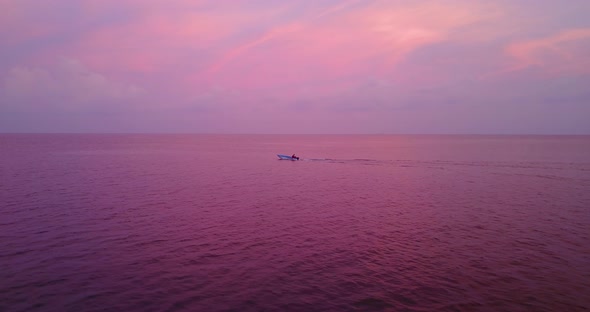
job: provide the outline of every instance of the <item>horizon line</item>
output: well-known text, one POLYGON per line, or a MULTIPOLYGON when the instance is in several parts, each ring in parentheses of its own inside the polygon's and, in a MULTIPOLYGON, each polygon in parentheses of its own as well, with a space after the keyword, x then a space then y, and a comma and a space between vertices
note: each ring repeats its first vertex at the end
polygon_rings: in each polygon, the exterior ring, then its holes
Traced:
POLYGON ((259 133, 255 132, 251 133, 225 132, 0 132, 0 135, 370 135, 417 136, 590 136, 590 133, 585 134, 575 133, 570 134, 566 133, 387 133, 383 132, 377 133, 259 133))

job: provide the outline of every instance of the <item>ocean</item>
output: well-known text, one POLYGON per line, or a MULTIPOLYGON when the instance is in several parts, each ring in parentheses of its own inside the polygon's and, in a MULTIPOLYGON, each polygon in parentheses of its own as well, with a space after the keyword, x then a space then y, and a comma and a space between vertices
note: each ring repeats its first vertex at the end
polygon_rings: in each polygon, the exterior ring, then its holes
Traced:
POLYGON ((584 311, 590 310, 590 136, 314 135, 1 134, 0 139, 0 311, 584 311), (300 161, 279 160, 275 154, 299 155, 300 161))

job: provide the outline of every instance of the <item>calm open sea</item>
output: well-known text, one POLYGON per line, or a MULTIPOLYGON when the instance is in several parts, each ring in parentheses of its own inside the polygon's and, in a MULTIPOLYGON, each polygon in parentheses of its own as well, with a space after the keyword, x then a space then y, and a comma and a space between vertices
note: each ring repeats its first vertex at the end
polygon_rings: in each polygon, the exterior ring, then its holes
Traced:
POLYGON ((179 135, 27 135, 0 135, 0 311, 582 311, 590 309, 590 136, 519 136, 179 135), (277 153, 300 155, 301 161, 278 160, 277 153))

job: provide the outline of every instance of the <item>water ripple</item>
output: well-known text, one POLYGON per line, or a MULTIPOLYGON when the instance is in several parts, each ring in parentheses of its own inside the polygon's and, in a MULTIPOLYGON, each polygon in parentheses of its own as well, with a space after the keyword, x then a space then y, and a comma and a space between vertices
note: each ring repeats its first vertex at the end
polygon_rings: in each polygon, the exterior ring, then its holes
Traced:
MULTIPOLYGON (((17 137, 3 138, 0 223, 0 311, 447 311, 584 311, 590 309, 589 240, 590 174, 586 137, 561 141, 549 138, 543 151, 535 139, 535 154, 526 153, 527 137, 514 147, 513 137, 505 140, 513 153, 491 155, 488 140, 477 141, 479 149, 471 149, 448 138, 445 146, 423 143, 424 138, 379 137, 378 144, 363 137, 291 137, 269 143, 269 137, 164 136, 40 137, 31 136, 24 142, 17 137), (292 146, 306 146, 299 154, 317 155, 294 162, 275 161, 275 154, 292 146), (232 159, 240 153, 242 161, 232 159)), ((495 150, 511 150, 494 138, 495 150)))

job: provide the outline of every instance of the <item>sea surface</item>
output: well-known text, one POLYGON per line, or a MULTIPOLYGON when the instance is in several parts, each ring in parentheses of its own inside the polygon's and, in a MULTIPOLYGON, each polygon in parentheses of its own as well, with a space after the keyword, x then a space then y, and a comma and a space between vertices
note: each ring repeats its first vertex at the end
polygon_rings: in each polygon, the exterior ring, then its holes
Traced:
POLYGON ((590 307, 590 136, 419 136, 369 135, 174 135, 4 134, 0 136, 0 311, 483 311, 588 311, 590 307), (279 160, 275 154, 300 155, 300 161, 279 160))

